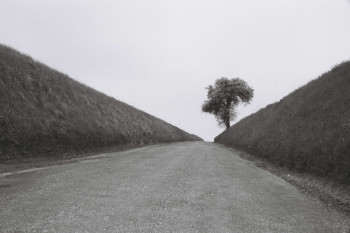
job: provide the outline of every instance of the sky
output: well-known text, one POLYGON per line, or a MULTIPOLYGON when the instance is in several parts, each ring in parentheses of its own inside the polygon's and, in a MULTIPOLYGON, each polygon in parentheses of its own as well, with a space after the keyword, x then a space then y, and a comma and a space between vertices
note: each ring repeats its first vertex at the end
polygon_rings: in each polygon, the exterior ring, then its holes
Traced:
POLYGON ((201 106, 207 97, 206 87, 222 77, 244 79, 254 90, 254 97, 250 105, 238 107, 238 118, 232 124, 270 104, 276 102, 296 89, 329 70, 335 65, 350 59, 350 0, 170 0, 33 0, 29 1, 17 0, 0 0, 0 43, 8 45, 59 71, 84 84, 164 120, 190 133, 195 134, 210 142, 225 129, 218 126, 214 116, 210 114, 201 112, 201 106))

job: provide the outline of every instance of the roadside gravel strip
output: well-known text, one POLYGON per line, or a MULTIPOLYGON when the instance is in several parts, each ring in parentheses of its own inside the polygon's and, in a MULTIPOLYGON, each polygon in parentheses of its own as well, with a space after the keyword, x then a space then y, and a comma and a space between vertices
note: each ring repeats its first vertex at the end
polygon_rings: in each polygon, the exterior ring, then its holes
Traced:
POLYGON ((108 154, 73 163, 7 174, 0 177, 0 232, 340 232, 349 233, 350 221, 349 217, 330 208, 315 198, 305 195, 284 180, 256 166, 250 161, 243 159, 228 149, 213 143, 197 142, 187 142, 147 147, 143 149, 108 154))

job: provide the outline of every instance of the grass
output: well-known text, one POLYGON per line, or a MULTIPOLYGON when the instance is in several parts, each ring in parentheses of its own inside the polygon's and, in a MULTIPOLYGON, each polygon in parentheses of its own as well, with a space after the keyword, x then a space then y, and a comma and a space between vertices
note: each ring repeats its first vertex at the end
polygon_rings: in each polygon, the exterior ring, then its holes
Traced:
POLYGON ((97 148, 113 147, 131 147, 139 145, 155 143, 194 140, 202 140, 198 137, 190 134, 157 118, 84 85, 57 71, 5 45, 0 45, 0 160, 16 157, 33 157, 41 155, 51 155, 58 156, 65 153, 84 153, 97 148))
POLYGON ((277 165, 304 172, 330 178, 345 183, 350 183, 350 60, 334 67, 333 69, 293 92, 278 102, 267 106, 256 113, 245 118, 215 138, 215 142, 233 146, 249 152, 259 157, 267 159, 277 165))
POLYGON ((241 150, 237 150, 236 148, 229 148, 233 153, 238 154, 241 158, 252 161, 256 166, 268 171, 273 174, 283 179, 297 188, 303 193, 310 195, 318 199, 324 203, 327 207, 331 207, 346 214, 346 215, 350 217, 350 184, 339 184, 339 182, 332 180, 328 178, 322 177, 307 173, 302 173, 288 169, 289 168, 274 165, 265 159, 254 156, 248 153, 241 150))

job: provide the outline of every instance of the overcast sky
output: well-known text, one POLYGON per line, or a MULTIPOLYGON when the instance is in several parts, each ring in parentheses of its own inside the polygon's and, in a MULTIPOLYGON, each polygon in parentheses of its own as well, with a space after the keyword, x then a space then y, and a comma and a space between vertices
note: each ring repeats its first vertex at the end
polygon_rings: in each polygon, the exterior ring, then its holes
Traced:
POLYGON ((207 97, 205 87, 221 77, 233 78, 238 77, 246 81, 255 91, 254 99, 249 106, 239 108, 239 116, 235 122, 280 99, 302 85, 315 78, 335 65, 350 58, 350 0, 169 0, 58 0, 0 0, 0 43, 8 45, 106 94, 136 107, 196 135, 210 141, 225 129, 218 127, 214 116, 206 113, 201 113, 201 106, 207 97))

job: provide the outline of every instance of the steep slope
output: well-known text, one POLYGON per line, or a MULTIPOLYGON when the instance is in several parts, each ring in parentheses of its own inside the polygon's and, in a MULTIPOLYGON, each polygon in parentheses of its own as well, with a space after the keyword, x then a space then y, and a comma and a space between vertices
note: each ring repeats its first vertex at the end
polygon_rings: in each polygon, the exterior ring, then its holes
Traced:
POLYGON ((52 154, 56 155, 66 152, 81 152, 109 146, 124 147, 161 142, 185 141, 190 140, 202 140, 198 137, 189 134, 178 128, 133 107, 105 95, 74 80, 65 75, 46 66, 4 45, 0 45, 0 159, 21 154, 23 156, 33 156, 41 154, 52 154))
POLYGON ((266 158, 279 165, 324 176, 329 176, 342 181, 350 182, 350 61, 341 64, 287 96, 277 103, 270 105, 254 114, 247 117, 231 127, 215 138, 215 142, 233 146, 246 150, 255 155, 266 158))

